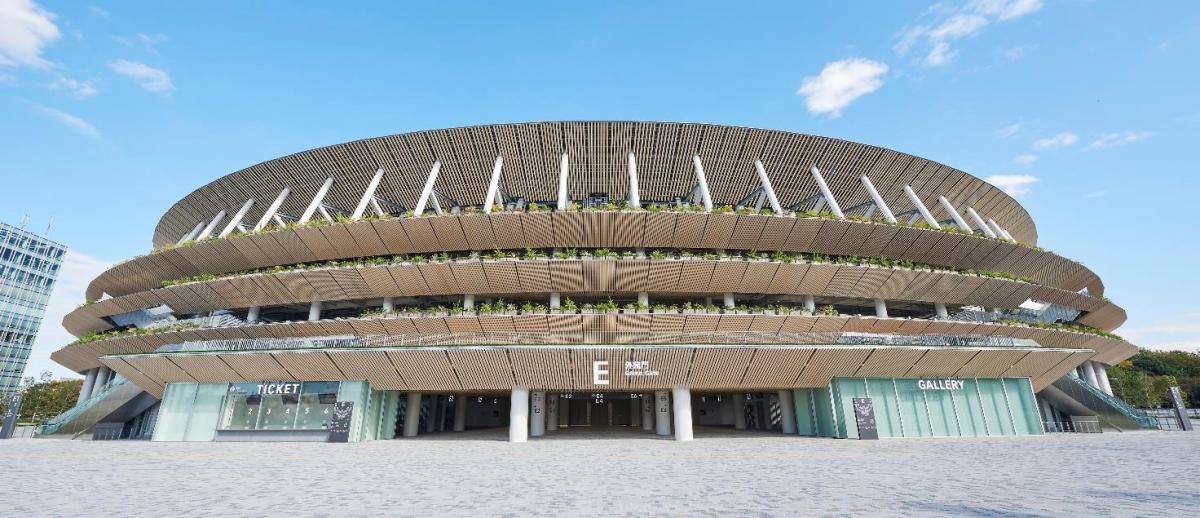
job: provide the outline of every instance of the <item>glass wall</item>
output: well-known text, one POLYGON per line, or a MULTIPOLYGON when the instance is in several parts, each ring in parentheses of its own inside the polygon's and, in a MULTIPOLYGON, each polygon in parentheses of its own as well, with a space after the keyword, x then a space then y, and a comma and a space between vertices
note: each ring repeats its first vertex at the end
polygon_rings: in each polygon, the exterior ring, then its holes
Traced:
POLYGON ((334 403, 338 401, 339 382, 265 382, 261 383, 230 383, 225 397, 223 418, 218 429, 223 430, 321 430, 330 428, 334 403))
POLYGON ((1027 378, 977 379, 942 378, 930 379, 904 378, 834 378, 828 387, 795 390, 795 399, 798 433, 806 436, 857 438, 858 433, 851 400, 864 397, 872 400, 879 437, 939 437, 1033 435, 1041 433, 1037 408, 1030 382, 1027 378))

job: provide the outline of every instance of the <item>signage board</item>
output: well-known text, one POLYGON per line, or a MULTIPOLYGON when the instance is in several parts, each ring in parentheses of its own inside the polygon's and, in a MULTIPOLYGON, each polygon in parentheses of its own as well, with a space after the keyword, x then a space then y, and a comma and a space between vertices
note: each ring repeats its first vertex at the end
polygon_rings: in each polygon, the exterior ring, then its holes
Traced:
POLYGON ((333 443, 341 443, 348 442, 354 402, 350 401, 337 401, 334 405, 333 414, 327 441, 333 443))
POLYGON ((1185 431, 1191 431, 1193 428, 1185 406, 1180 387, 1176 386, 1171 386, 1169 390, 1170 399, 1180 422, 1181 429, 1185 431))
POLYGON ((852 398, 852 403, 860 440, 876 440, 879 438, 876 420, 873 408, 873 403, 871 398, 852 398))
POLYGON ((918 388, 922 390, 963 390, 966 381, 958 379, 918 379, 918 388))

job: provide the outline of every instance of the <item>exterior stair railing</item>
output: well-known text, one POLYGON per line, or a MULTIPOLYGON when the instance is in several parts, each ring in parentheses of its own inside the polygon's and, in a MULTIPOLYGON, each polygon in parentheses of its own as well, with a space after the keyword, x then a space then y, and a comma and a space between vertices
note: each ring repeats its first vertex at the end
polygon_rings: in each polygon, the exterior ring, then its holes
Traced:
POLYGON ((76 417, 103 399, 118 388, 128 382, 124 377, 118 376, 114 381, 108 384, 98 393, 93 395, 85 401, 51 419, 39 427, 39 435, 51 435, 55 433, 64 425, 70 422, 76 417))
POLYGON ((1158 428, 1155 419, 1144 411, 1133 407, 1121 399, 1111 395, 1079 378, 1072 376, 1065 376, 1064 379, 1068 379, 1090 393, 1103 401, 1142 427, 1151 429, 1158 428))

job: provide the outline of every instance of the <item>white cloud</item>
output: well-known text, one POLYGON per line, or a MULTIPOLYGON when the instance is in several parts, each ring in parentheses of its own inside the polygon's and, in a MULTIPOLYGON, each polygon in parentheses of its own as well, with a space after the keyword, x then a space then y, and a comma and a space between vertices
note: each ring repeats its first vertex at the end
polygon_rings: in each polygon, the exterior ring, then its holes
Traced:
POLYGON ((1033 184, 1039 181, 1037 177, 1030 175, 1011 175, 1001 174, 990 176, 984 179, 986 181, 1001 189, 1011 196, 1016 197, 1022 196, 1029 193, 1033 184))
POLYGON ((1016 135, 1022 129, 1023 123, 1015 123, 996 130, 995 129, 994 135, 998 138, 1005 139, 1016 135))
POLYGON ((1023 165, 1027 165, 1031 164, 1036 161, 1039 157, 1034 154, 1030 154, 1022 154, 1014 157, 1013 161, 1018 164, 1023 165))
POLYGON ((1105 134, 1088 145, 1086 149, 1091 150, 1096 150, 1126 145, 1147 138, 1151 135, 1149 132, 1141 132, 1125 131, 1105 134))
POLYGON ((1011 61, 1015 61, 1020 59, 1029 53, 1029 46, 1014 46, 1001 51, 1002 56, 1011 61))
MULTIPOLYGON (((1042 6, 1042 0, 973 0, 964 5, 955 7, 936 3, 927 10, 927 16, 934 17, 935 23, 905 27, 896 33, 893 48, 898 55, 904 56, 923 42, 927 49, 920 60, 921 64, 927 67, 940 67, 951 63, 959 52, 951 45, 952 41, 976 35, 994 22, 1013 20, 1039 10, 1042 6)), ((1019 59, 1025 50, 1017 46, 1004 54, 1011 59, 1019 59)))
POLYGON ((1136 345, 1153 349, 1166 350, 1184 350, 1200 352, 1200 312, 1192 312, 1165 317, 1147 324, 1136 324, 1120 329, 1118 333, 1136 345))
POLYGON ((1074 133, 1068 132, 1063 132, 1053 136, 1037 140, 1031 145, 1035 150, 1044 151, 1068 147, 1074 144, 1078 141, 1078 137, 1074 133))
POLYGON ((84 295, 87 285, 96 277, 111 266, 109 262, 69 249, 64 257, 56 285, 49 299, 45 317, 31 351, 25 375, 35 375, 44 370, 50 370, 58 375, 72 375, 72 373, 49 359, 49 355, 75 339, 61 325, 63 317, 84 301, 84 295))
POLYGON ((167 72, 141 63, 125 60, 115 60, 109 64, 114 71, 132 79, 141 87, 146 90, 157 94, 166 95, 170 94, 175 88, 167 72))
POLYGON ((100 133, 95 126, 83 119, 60 110, 36 104, 32 107, 38 112, 68 127, 85 136, 96 138, 100 138, 100 133))
POLYGON ((19 67, 23 66, 38 69, 48 69, 52 64, 41 56, 46 46, 58 40, 61 36, 60 30, 53 21, 55 15, 30 0, 0 0, 0 66, 19 67))
POLYGON ((126 47, 131 48, 140 48, 151 54, 157 54, 157 46, 168 41, 167 35, 162 33, 158 33, 151 35, 143 33, 139 33, 133 36, 113 36, 114 40, 126 47))
POLYGON ((806 105, 810 112, 816 114, 825 114, 835 118, 840 116, 842 110, 858 98, 882 88, 883 82, 882 77, 888 70, 887 64, 862 58, 852 58, 826 64, 819 75, 806 77, 797 93, 804 96, 806 105))
POLYGON ((59 89, 68 91, 73 96, 79 99, 83 99, 97 95, 99 92, 91 81, 81 81, 68 78, 64 76, 58 76, 50 85, 50 89, 59 89))
POLYGON ((1043 6, 1043 0, 972 0, 968 4, 967 8, 976 13, 994 17, 1001 21, 1016 19, 1040 10, 1043 6))

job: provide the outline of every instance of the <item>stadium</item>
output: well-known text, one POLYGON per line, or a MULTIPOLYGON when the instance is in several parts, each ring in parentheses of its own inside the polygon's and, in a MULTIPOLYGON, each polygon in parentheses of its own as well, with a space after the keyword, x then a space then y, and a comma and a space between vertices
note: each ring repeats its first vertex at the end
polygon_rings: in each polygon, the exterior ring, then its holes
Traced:
POLYGON ((360 441, 503 428, 512 442, 581 430, 685 440, 726 429, 838 438, 1036 435, 1051 432, 1153 427, 1112 394, 1105 371, 1138 349, 1110 332, 1125 322, 1125 311, 1104 296, 1104 283, 1090 268, 1038 246, 1037 226, 1024 208, 1000 189, 958 169, 889 149, 807 134, 705 124, 644 122, 541 122, 434 130, 372 138, 306 151, 258 164, 217 179, 176 202, 157 223, 151 252, 116 265, 90 283, 85 302, 62 322, 79 339, 52 354, 55 361, 86 376, 78 406, 41 427, 43 435, 171 441, 360 441))

